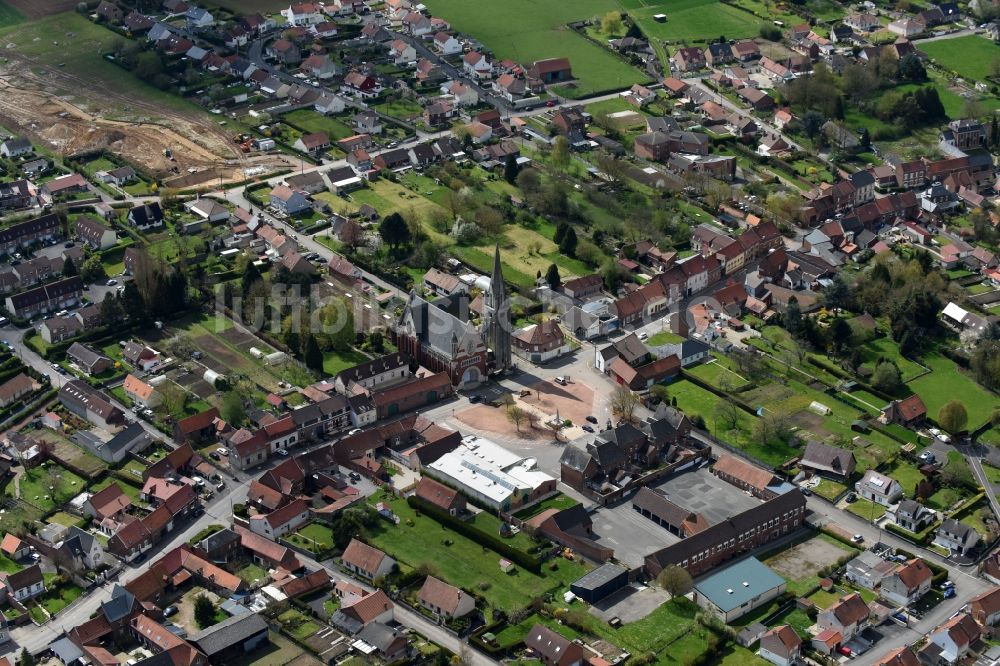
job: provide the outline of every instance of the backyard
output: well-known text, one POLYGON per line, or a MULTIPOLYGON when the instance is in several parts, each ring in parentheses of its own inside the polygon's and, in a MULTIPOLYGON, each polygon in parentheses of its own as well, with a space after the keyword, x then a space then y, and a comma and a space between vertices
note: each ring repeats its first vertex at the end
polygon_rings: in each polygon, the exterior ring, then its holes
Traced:
POLYGON ((941 66, 956 72, 961 76, 978 81, 986 81, 991 74, 991 68, 997 56, 997 46, 991 40, 975 35, 954 38, 921 43, 920 49, 941 66))
MULTIPOLYGON (((84 490, 87 483, 79 476, 53 462, 49 461, 43 463, 39 466, 26 471, 19 481, 21 499, 35 506, 46 513, 54 511, 84 490)), ((13 484, 8 484, 7 489, 8 494, 13 492, 13 484)))
POLYGON ((923 363, 933 371, 908 383, 909 388, 920 396, 927 408, 928 417, 936 419, 941 408, 946 402, 957 398, 964 404, 968 414, 968 426, 970 430, 978 427, 987 421, 1000 401, 990 392, 983 388, 973 379, 962 371, 955 363, 943 355, 930 354, 922 358, 923 363))
POLYGON ((507 575, 499 570, 501 556, 438 523, 425 515, 418 515, 403 499, 394 499, 386 501, 401 521, 397 526, 380 521, 370 531, 369 542, 412 568, 427 564, 449 583, 481 594, 494 607, 508 611, 525 606, 531 599, 546 592, 562 590, 585 573, 588 567, 583 564, 562 559, 553 560, 558 569, 552 572, 547 564, 542 568, 543 575, 533 574, 517 566, 507 575))

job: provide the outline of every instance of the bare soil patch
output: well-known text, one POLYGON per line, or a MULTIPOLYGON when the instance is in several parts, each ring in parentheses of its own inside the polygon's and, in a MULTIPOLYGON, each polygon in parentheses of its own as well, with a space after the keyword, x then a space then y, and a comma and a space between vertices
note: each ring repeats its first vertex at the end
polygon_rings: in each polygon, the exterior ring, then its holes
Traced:
POLYGON ((814 575, 817 571, 835 563, 846 554, 846 550, 822 538, 813 538, 796 545, 768 559, 765 563, 780 575, 792 580, 801 580, 814 575))
POLYGON ((581 424, 585 422, 586 416, 591 415, 593 410, 594 392, 592 388, 585 384, 574 382, 564 387, 546 380, 531 385, 526 387, 531 391, 530 395, 518 399, 526 405, 549 414, 558 413, 561 419, 569 419, 576 424, 581 424))
POLYGON ((486 405, 475 405, 456 413, 454 418, 462 423, 478 430, 531 440, 538 439, 552 439, 552 431, 540 426, 534 429, 526 422, 521 424, 519 433, 512 422, 508 419, 505 408, 486 405))

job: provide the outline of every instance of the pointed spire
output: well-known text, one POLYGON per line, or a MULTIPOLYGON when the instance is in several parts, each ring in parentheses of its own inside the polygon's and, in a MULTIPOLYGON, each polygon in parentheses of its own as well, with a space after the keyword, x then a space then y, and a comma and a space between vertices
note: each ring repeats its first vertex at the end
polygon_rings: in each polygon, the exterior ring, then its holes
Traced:
POLYGON ((503 285, 503 280, 502 275, 499 242, 497 242, 495 250, 495 254, 493 270, 491 278, 491 289, 495 289, 496 284, 503 285))

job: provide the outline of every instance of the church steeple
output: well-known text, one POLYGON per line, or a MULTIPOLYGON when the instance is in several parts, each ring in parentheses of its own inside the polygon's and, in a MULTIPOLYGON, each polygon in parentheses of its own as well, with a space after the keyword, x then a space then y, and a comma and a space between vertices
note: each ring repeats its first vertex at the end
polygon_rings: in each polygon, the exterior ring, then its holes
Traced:
POLYGON ((485 317, 483 333, 487 345, 492 349, 494 356, 494 370, 505 372, 512 368, 511 328, 510 309, 510 304, 502 273, 499 242, 495 250, 495 255, 490 287, 485 296, 485 317))

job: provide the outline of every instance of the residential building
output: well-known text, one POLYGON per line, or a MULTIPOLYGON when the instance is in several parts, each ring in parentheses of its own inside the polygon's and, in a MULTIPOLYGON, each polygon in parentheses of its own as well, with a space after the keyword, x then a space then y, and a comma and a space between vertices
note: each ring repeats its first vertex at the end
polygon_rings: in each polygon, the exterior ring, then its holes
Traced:
POLYGON ((880 591, 880 597, 900 606, 906 606, 914 603, 930 590, 933 574, 927 565, 920 558, 914 558, 901 566, 892 574, 882 580, 880 591))
POLYGON ((300 526, 309 521, 311 516, 309 503, 302 499, 295 499, 287 504, 266 514, 251 516, 249 524, 251 531, 271 539, 276 539, 296 530, 300 526))
POLYGON ((855 489, 860 497, 885 506, 895 504, 903 495, 903 490, 897 480, 869 469, 861 480, 855 484, 855 489))
POLYGON ((547 320, 537 324, 532 324, 516 331, 512 335, 512 348, 514 353, 536 364, 542 364, 570 352, 572 349, 565 337, 559 322, 552 320, 547 320))
POLYGON ((77 276, 72 276, 5 297, 6 310, 18 318, 30 319, 38 315, 43 314, 77 305, 82 297, 84 286, 82 280, 77 276))
MULTIPOLYGON (((1000 621, 1000 587, 995 587, 974 597, 969 602, 969 612, 975 621, 983 628, 995 628, 1000 621)), ((990 634, 994 633, 992 629, 986 629, 990 634)))
POLYGON ((353 573, 370 580, 383 577, 391 573, 396 566, 396 561, 383 552, 356 539, 352 540, 341 556, 341 565, 353 573))
POLYGON ((970 615, 966 613, 959 613, 935 629, 930 633, 928 643, 919 650, 920 655, 926 663, 942 664, 953 664, 957 663, 969 654, 973 644, 980 640, 981 632, 979 627, 970 615))
POLYGON ((35 382, 26 374, 21 372, 5 382, 0 387, 0 408, 5 408, 16 402, 20 402, 23 397, 32 393, 36 388, 35 382))
POLYGON ((152 408, 158 406, 161 401, 161 396, 152 385, 139 379, 132 374, 128 374, 125 379, 123 389, 128 397, 132 400, 135 405, 142 408, 152 408))
POLYGON ((524 640, 524 644, 536 658, 546 666, 580 666, 583 662, 583 649, 580 644, 570 640, 541 624, 535 624, 528 632, 524 640))
POLYGON ((978 547, 981 537, 973 527, 959 522, 952 518, 946 518, 935 532, 935 544, 950 551, 952 556, 965 556, 978 547))
POLYGON ((780 625, 769 630, 761 637, 759 647, 759 656, 777 666, 793 666, 798 663, 801 652, 801 640, 797 633, 788 625, 780 625))
POLYGON ((239 659, 269 643, 268 625, 262 616, 256 613, 243 613, 228 618, 197 633, 188 636, 188 640, 196 646, 213 663, 224 664, 239 659))
POLYGON ((858 593, 851 593, 840 598, 838 602, 818 614, 817 619, 817 627, 821 630, 832 630, 840 634, 844 642, 850 641, 853 637, 869 626, 870 609, 858 593))
POLYGON ((884 579, 892 574, 897 568, 895 562, 884 559, 872 551, 867 550, 860 553, 846 564, 845 571, 845 578, 856 585, 872 590, 881 585, 884 579))
POLYGON ((58 393, 60 401, 69 411, 99 427, 108 430, 112 430, 124 425, 124 413, 112 404, 110 400, 103 393, 80 380, 72 380, 65 383, 58 393))
POLYGON ((422 476, 415 489, 416 496, 453 516, 464 514, 467 510, 465 497, 457 490, 444 485, 427 476, 422 476))
POLYGON ((311 209, 312 205, 305 193, 301 191, 294 190, 285 185, 280 185, 272 189, 270 196, 270 204, 287 215, 295 215, 311 209))
POLYGON ((158 201, 155 201, 133 207, 129 212, 127 218, 129 223, 141 231, 146 231, 161 227, 164 222, 164 215, 161 207, 158 201))
POLYGON ((792 490, 793 486, 773 473, 753 465, 729 454, 721 454, 711 469, 713 474, 733 485, 761 499, 768 500, 792 490))
POLYGON ((446 620, 463 617, 475 610, 475 598, 461 589, 448 584, 432 576, 428 575, 419 593, 418 598, 420 605, 441 619, 446 620))
POLYGON ((856 462, 853 452, 826 444, 815 440, 809 440, 799 463, 799 467, 809 469, 815 472, 835 477, 847 481, 853 475, 856 467, 856 462))
POLYGON ((897 525, 911 532, 916 533, 920 532, 936 520, 936 512, 913 500, 908 499, 904 499, 896 506, 894 514, 894 518, 897 525))
POLYGON ((104 250, 113 247, 117 244, 117 236, 114 230, 87 216, 82 216, 76 219, 75 226, 75 233, 78 239, 86 244, 94 250, 104 250))
POLYGON ((22 603, 41 594, 45 591, 45 587, 40 566, 36 564, 12 573, 0 572, 0 581, 2 592, 18 602, 22 603))

